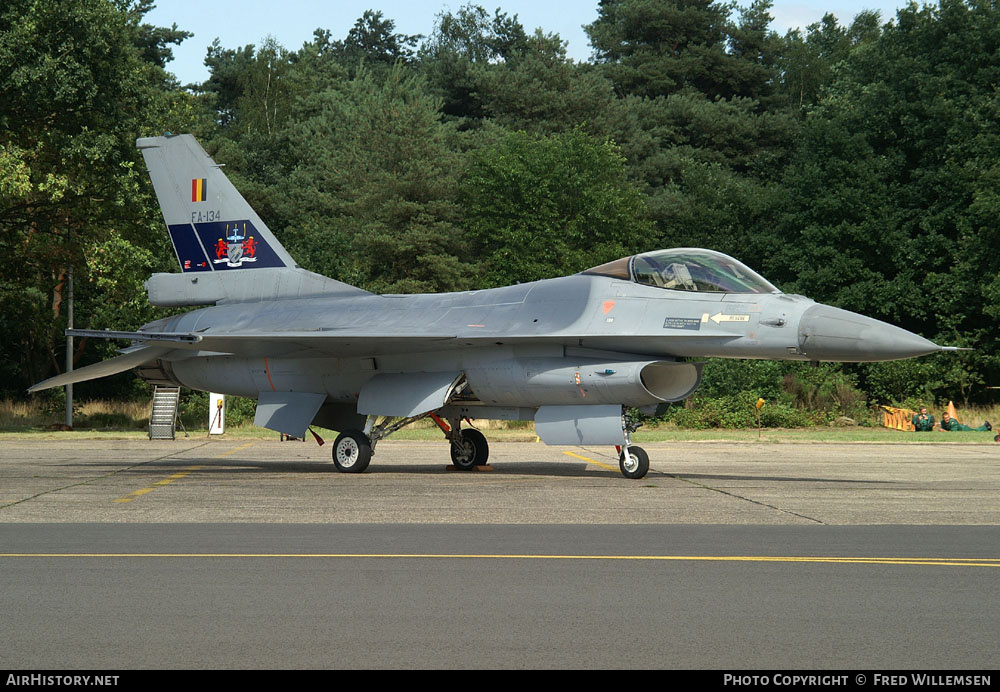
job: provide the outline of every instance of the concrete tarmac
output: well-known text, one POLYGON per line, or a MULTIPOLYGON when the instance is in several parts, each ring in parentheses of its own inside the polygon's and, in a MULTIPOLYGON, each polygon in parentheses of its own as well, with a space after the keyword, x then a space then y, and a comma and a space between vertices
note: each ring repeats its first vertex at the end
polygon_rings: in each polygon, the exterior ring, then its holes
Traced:
POLYGON ((650 474, 634 482, 620 475, 613 449, 553 447, 535 443, 492 443, 490 456, 491 472, 450 472, 446 443, 383 440, 365 474, 339 474, 330 460, 330 444, 319 448, 315 443, 188 438, 171 441, 119 440, 41 441, 8 438, 0 447, 0 522, 165 522, 478 523, 855 525, 859 524, 1000 525, 1000 446, 962 445, 663 443, 645 445, 651 460, 650 474))
POLYGON ((638 482, 620 476, 613 450, 550 447, 529 443, 493 443, 490 471, 448 472, 448 447, 441 443, 383 441, 366 474, 340 474, 315 443, 190 439, 172 441, 114 440, 43 441, 7 438, 0 446, 0 659, 0 668, 23 670, 179 668, 433 668, 958 669, 996 669, 1000 600, 993 597, 1000 561, 1000 448, 976 445, 648 443, 652 471, 638 482))
POLYGON ((996 597, 999 527, 851 526, 566 526, 370 524, 49 524, 0 524, 0 607, 0 669, 89 669, 98 673, 143 668, 666 668, 718 669, 723 671, 829 669, 888 672, 903 669, 989 670, 997 668, 999 601, 996 597))

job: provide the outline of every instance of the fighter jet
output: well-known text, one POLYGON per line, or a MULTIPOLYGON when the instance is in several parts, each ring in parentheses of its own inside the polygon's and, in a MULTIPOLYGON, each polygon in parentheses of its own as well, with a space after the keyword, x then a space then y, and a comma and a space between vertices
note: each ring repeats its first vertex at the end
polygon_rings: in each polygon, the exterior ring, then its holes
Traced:
POLYGON ((486 463, 490 449, 483 433, 461 423, 489 419, 533 421, 540 440, 553 445, 615 445, 623 476, 640 479, 649 471, 649 456, 630 440, 635 426, 625 414, 626 406, 649 412, 692 395, 701 382, 702 362, 688 360, 708 357, 851 362, 894 360, 950 349, 895 326, 781 291, 734 258, 707 249, 679 248, 637 254, 569 276, 499 288, 442 294, 377 295, 300 268, 192 135, 166 135, 138 140, 181 269, 180 273, 154 274, 145 285, 153 306, 209 306, 147 324, 136 332, 69 330, 72 335, 133 340, 120 356, 37 383, 30 392, 136 369, 145 381, 254 398, 258 401, 254 424, 300 438, 312 424, 340 432, 333 445, 333 462, 340 471, 359 474, 367 468, 378 442, 409 423, 431 416, 451 443, 451 460, 462 470, 486 463))

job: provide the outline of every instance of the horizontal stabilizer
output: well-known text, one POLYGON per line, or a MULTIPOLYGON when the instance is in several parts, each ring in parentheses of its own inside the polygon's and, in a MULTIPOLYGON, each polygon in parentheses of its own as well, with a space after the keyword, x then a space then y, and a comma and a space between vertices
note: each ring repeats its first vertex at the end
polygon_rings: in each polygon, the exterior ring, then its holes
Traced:
POLYGON ((197 274, 155 274, 146 281, 146 287, 150 303, 159 307, 173 307, 259 301, 322 296, 328 297, 369 296, 369 292, 300 268, 261 268, 251 272, 205 272, 197 274))
POLYGON ((173 347, 153 346, 133 350, 123 355, 55 376, 32 386, 28 391, 30 393, 74 383, 100 378, 129 370, 160 357, 173 347))

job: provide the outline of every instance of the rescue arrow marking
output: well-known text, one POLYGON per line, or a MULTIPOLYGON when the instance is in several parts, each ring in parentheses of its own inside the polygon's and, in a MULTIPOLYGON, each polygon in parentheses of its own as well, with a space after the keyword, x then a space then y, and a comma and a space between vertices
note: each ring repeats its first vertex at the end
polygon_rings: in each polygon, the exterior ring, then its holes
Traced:
POLYGON ((749 322, 749 314, 734 314, 726 315, 728 314, 717 313, 709 318, 717 324, 724 322, 749 322))

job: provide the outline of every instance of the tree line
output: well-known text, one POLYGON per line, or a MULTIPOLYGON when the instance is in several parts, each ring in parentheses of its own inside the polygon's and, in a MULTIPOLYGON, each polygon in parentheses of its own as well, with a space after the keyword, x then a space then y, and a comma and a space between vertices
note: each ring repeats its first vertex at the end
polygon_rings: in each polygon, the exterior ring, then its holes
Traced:
MULTIPOLYGON (((844 24, 828 13, 819 23, 780 35, 770 29, 770 0, 741 5, 703 0, 600 0, 597 19, 585 28, 594 53, 586 63, 571 60, 559 35, 523 26, 516 16, 470 4, 438 14, 430 36, 402 35, 390 16, 367 10, 342 39, 321 28, 298 49, 269 38, 246 46, 211 45, 204 59, 210 75, 203 84, 181 85, 169 71, 171 48, 191 36, 181 27, 155 27, 144 21, 153 0, 6 0, 0 8, 0 386, 11 397, 63 367, 67 283, 73 275, 76 327, 131 329, 166 313, 148 306, 142 283, 151 272, 177 269, 134 139, 170 131, 194 133, 298 261, 306 268, 377 292, 447 291, 490 287, 569 274, 636 252, 679 246, 708 246, 744 261, 782 289, 893 323, 942 343, 974 349, 903 362, 830 368, 831 377, 849 380, 872 400, 887 403, 914 397, 988 401, 987 385, 999 383, 1000 252, 996 251, 1000 204, 1000 7, 983 0, 941 0, 937 5, 909 5, 888 18, 866 10, 844 24)), ((77 340, 77 366, 112 356, 114 345, 77 340)), ((123 377, 109 384, 79 385, 79 393, 130 395, 134 381, 123 377)))

